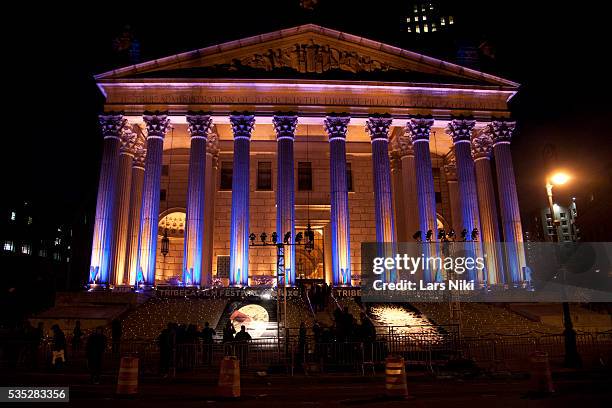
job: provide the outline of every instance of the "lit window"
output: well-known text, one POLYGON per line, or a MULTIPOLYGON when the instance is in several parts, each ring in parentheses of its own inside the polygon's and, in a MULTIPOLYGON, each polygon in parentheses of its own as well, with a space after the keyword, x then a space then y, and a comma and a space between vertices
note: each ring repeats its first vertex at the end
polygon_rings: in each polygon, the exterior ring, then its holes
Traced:
POLYGON ((454 22, 453 16, 449 16, 448 18, 449 20, 449 24, 453 24, 454 22))
POLYGON ((429 9, 432 10, 434 9, 434 7, 432 3, 429 4, 429 9))
POLYGON ((66 260, 67 263, 71 262, 70 261, 70 257, 67 257, 66 260))
POLYGON ((409 17, 407 17, 406 20, 406 22, 410 23, 411 22, 411 18, 409 17))
POLYGON ((418 6, 416 5, 414 5, 414 13, 417 13, 418 11, 418 6))
POLYGON ((27 224, 30 225, 33 223, 33 220, 31 216, 28 216, 27 220, 27 224))
POLYGON ((437 28, 435 23, 431 23, 431 31, 433 32, 437 31, 437 28))
POLYGON ((58 236, 55 240, 55 245, 58 246, 61 244, 61 238, 59 237, 58 236))
POLYGON ((47 253, 46 249, 42 248, 40 250, 39 248, 38 255, 40 257, 47 257, 47 253))
POLYGON ((53 255, 53 259, 57 261, 60 261, 61 260, 61 256, 59 252, 54 252, 53 255))
POLYGON ((268 161, 258 162, 257 175, 257 190, 261 190, 268 191, 272 190, 272 162, 268 161))
POLYGON ((424 32, 428 32, 429 30, 429 28, 427 24, 425 24, 424 27, 424 32))
POLYGON ((408 28, 407 26, 407 31, 410 32, 412 32, 412 28, 409 26, 408 28))
POLYGON ((11 221, 15 221, 16 219, 16 213, 15 211, 11 211, 10 218, 11 221))
POLYGON ((427 16, 425 15, 423 15, 422 18, 423 21, 426 21, 427 20, 427 16))
POLYGON ((426 8, 425 4, 424 6, 423 4, 421 7, 422 12, 425 12, 426 8))
POLYGON ((445 26, 446 22, 444 17, 442 17, 441 20, 441 26, 445 26))
POLYGON ((31 248, 30 244, 26 243, 23 243, 21 247, 21 253, 23 254, 30 255, 31 253, 31 248))
POLYGON ((420 26, 418 25, 414 28, 416 29, 416 33, 420 33, 420 26))
POLYGON ((13 252, 14 250, 14 246, 13 241, 5 241, 3 247, 4 251, 8 251, 13 252))
POLYGON ((418 22, 419 21, 419 17, 417 15, 415 18, 415 22, 418 22))
POLYGON ((298 162, 298 190, 303 191, 312 191, 312 166, 311 162, 298 162))

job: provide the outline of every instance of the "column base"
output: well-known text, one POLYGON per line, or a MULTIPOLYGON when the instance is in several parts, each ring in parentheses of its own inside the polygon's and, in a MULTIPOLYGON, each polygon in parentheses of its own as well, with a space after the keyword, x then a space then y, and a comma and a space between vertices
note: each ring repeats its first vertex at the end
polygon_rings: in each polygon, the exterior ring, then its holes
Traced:
POLYGON ((108 289, 106 284, 97 284, 93 283, 95 284, 88 284, 88 291, 93 292, 95 292, 104 291, 108 289))

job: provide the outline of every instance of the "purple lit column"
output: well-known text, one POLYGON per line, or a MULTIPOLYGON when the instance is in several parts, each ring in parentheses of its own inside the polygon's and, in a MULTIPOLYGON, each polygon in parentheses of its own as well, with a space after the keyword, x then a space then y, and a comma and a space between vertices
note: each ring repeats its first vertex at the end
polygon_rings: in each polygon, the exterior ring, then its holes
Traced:
POLYGON ((346 134, 350 116, 328 116, 324 122, 330 145, 330 167, 331 235, 332 280, 333 286, 351 286, 349 216, 346 155, 346 134))
MULTIPOLYGON (((419 227, 424 237, 427 231, 431 230, 434 237, 436 236, 437 224, 435 193, 432 165, 430 154, 429 143, 430 130, 434 122, 432 118, 412 118, 407 122, 406 129, 406 133, 410 138, 413 145, 415 160, 416 187, 419 218, 419 227)), ((433 256, 438 252, 435 244, 423 244, 423 253, 426 257, 433 256)), ((423 274, 423 279, 427 282, 433 282, 436 277, 436 271, 425 267, 423 274)))
POLYGON ((218 166, 218 157, 219 153, 218 136, 214 131, 208 134, 207 143, 206 160, 205 183, 205 235, 204 252, 202 264, 202 273, 200 285, 203 287, 210 287, 212 283, 213 247, 214 239, 214 212, 216 188, 216 177, 218 166))
POLYGON ((202 113, 189 113, 186 117, 190 139, 190 154, 187 199, 183 270, 183 283, 188 286, 199 285, 201 280, 205 225, 205 187, 206 153, 207 135, 212 122, 210 116, 202 113))
POLYGON ((230 244, 230 275, 229 282, 231 286, 248 286, 249 246, 249 219, 250 143, 251 134, 256 120, 253 115, 247 113, 230 115, 230 120, 234 137, 234 153, 232 187, 232 198, 230 244))
POLYGON ((503 235, 506 243, 507 270, 511 281, 514 286, 520 285, 524 280, 522 269, 525 265, 525 258, 522 229, 512 158, 510 148, 510 144, 515 128, 515 121, 494 121, 485 127, 485 133, 491 137, 493 142, 493 150, 496 166, 498 189, 501 213, 503 235))
MULTIPOLYGON (((390 166, 388 147, 388 134, 392 119, 388 117, 379 116, 369 118, 366 123, 366 129, 371 136, 374 194, 375 202, 376 236, 377 242, 384 245, 382 250, 385 257, 395 257, 396 251, 395 231, 394 221, 390 166)), ((391 270, 384 280, 388 282, 392 282, 396 280, 396 270, 391 270)))
POLYGON ((146 155, 146 139, 143 133, 140 131, 134 157, 132 169, 129 218, 127 239, 126 258, 124 281, 123 283, 134 286, 136 282, 138 255, 138 251, 140 224, 140 216, 142 205, 144 174, 146 155))
POLYGON ((105 287, 109 282, 109 276, 111 272, 112 243, 114 238, 114 224, 119 154, 121 132, 127 122, 121 114, 111 112, 99 116, 99 121, 101 126, 104 144, 98 192, 90 268, 89 283, 91 287, 105 287))
POLYGON ((137 134, 129 124, 121 132, 118 176, 117 181, 117 194, 115 224, 114 228, 115 234, 113 245, 111 276, 109 280, 112 285, 121 285, 124 281, 124 276, 126 255, 130 200, 132 167, 137 138, 137 134))
MULTIPOLYGON (((461 228, 467 230, 467 238, 470 239, 471 235, 474 230, 481 232, 474 164, 471 154, 471 147, 470 147, 472 131, 476 121, 469 119, 452 119, 446 129, 446 133, 451 136, 455 152, 459 197, 461 228)), ((482 273, 475 269, 468 269, 468 279, 473 280, 481 285, 484 281, 482 273)), ((471 250, 475 251, 475 255, 482 255, 482 249, 478 241, 472 241, 465 245, 471 250)))
POLYGON ((481 233, 484 252, 486 254, 487 278, 488 285, 496 285, 505 284, 505 277, 503 271, 503 254, 501 246, 498 245, 500 239, 497 208, 491 166, 490 161, 492 150, 492 139, 480 129, 475 131, 472 137, 471 144, 472 156, 474 160, 478 196, 479 210, 481 218, 481 233))
POLYGON ((417 230, 419 230, 419 216, 417 198, 416 182, 415 163, 415 159, 413 147, 409 137, 402 135, 399 140, 399 149, 401 161, 401 179, 403 190, 403 201, 407 240, 410 241, 417 230))
POLYGON ((157 249, 159 215, 160 195, 160 186, 164 138, 169 125, 169 120, 166 114, 157 112, 155 113, 146 113, 143 117, 147 130, 147 156, 145 166, 140 222, 139 252, 136 283, 138 285, 142 284, 146 287, 152 287, 155 282, 155 276, 157 249))
MULTIPOLYGON (((276 224, 277 232, 282 239, 287 232, 290 232, 292 238, 295 237, 295 194, 294 171, 294 144, 295 132, 297 125, 297 116, 293 115, 276 115, 273 119, 273 124, 277 138, 277 192, 276 196, 277 212, 277 220, 276 224)), ((295 246, 289 246, 284 253, 285 278, 288 286, 295 286, 295 246)))

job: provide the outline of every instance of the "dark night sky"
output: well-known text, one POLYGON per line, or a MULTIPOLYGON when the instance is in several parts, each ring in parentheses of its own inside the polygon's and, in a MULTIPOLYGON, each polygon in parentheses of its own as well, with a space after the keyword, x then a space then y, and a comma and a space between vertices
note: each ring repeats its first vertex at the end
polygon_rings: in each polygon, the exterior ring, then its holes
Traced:
MULTIPOLYGON (((152 2, 128 8, 120 3, 105 2, 90 6, 28 5, 28 10, 15 10, 3 24, 4 83, 8 128, 4 129, 2 175, 9 185, 8 194, 14 197, 29 197, 61 215, 86 210, 93 213, 102 143, 96 121, 103 102, 91 75, 113 68, 112 40, 126 23, 131 25, 142 44, 142 58, 146 60, 221 42, 310 22, 419 51, 419 44, 411 44, 399 35, 402 2, 381 0, 367 2, 320 0, 320 8, 312 14, 300 10, 298 0, 262 2, 225 1, 211 4, 210 0, 192 4, 174 1, 158 6, 152 2)), ((536 5, 543 2, 491 1, 484 3, 460 2, 464 22, 478 37, 490 39, 496 45, 498 73, 524 85, 511 106, 520 127, 513 149, 523 211, 544 205, 542 149, 547 143, 556 145, 559 164, 579 174, 573 186, 558 191, 569 195, 587 182, 604 182, 591 176, 602 163, 612 157, 609 122, 612 111, 609 100, 610 70, 604 53, 608 50, 605 14, 594 2, 573 2, 570 7, 561 2, 548 2, 550 6, 536 5)))

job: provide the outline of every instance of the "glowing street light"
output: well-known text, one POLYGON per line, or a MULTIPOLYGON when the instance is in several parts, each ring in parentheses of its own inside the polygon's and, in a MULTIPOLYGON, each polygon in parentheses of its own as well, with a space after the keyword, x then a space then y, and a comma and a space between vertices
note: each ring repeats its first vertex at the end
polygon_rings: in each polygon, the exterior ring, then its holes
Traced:
POLYGON ((562 172, 558 172, 553 174, 550 178, 550 182, 554 185, 562 185, 569 181, 571 177, 566 173, 562 172))

